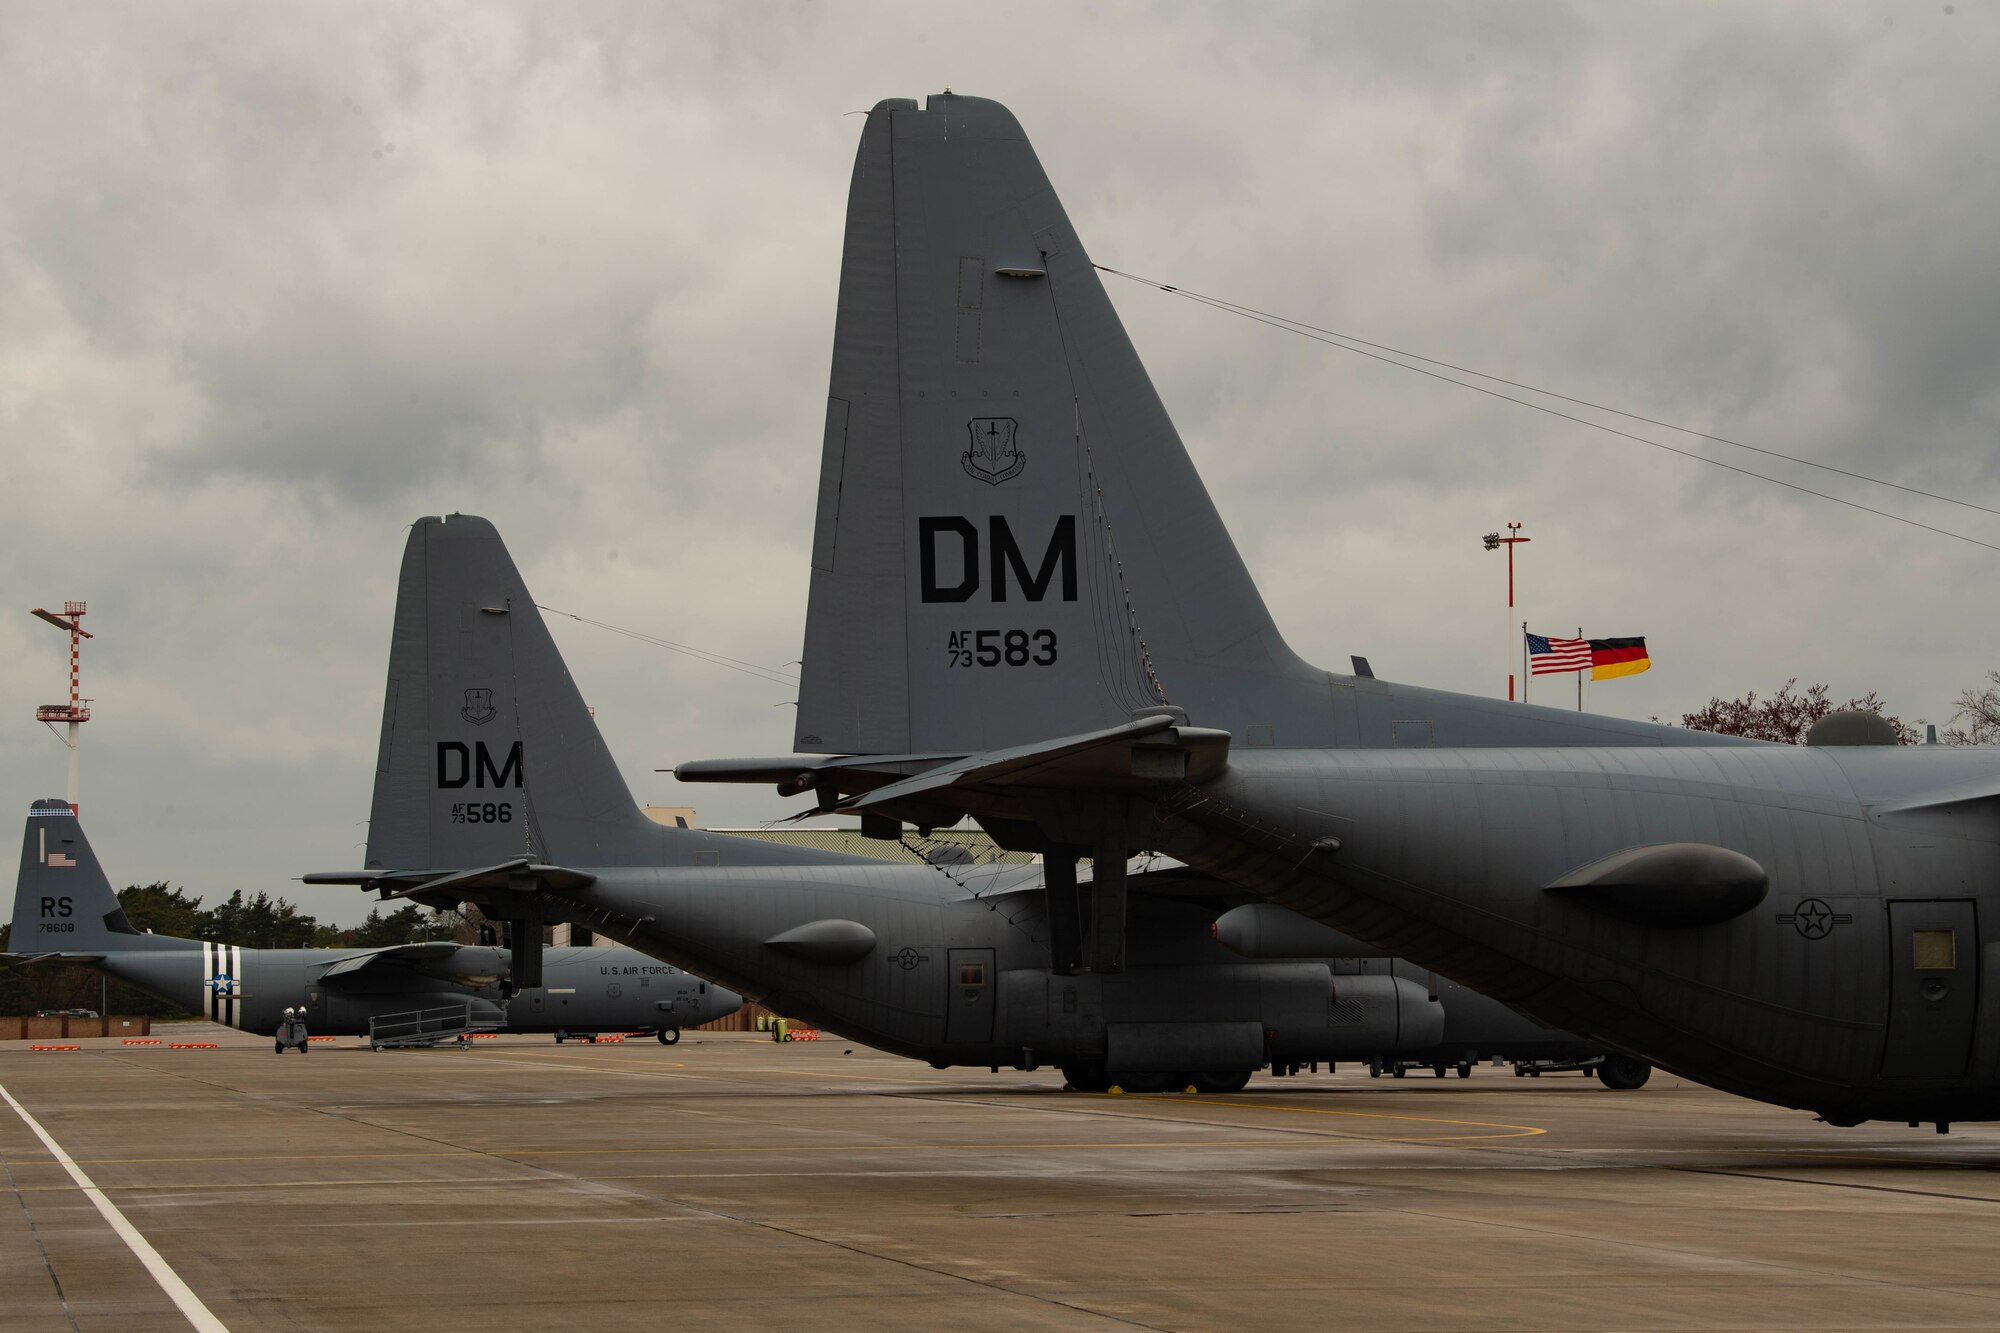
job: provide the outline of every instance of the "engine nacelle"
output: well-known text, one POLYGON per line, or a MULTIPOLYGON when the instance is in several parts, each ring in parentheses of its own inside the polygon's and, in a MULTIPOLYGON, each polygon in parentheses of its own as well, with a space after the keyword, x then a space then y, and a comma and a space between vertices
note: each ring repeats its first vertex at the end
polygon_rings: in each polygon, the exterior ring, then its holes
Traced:
POLYGON ((1302 1009, 1287 1022, 1274 1023, 1268 1035, 1268 1057, 1274 1063, 1371 1059, 1406 1054, 1433 1047, 1442 1039, 1445 1028, 1445 1008, 1422 986, 1405 978, 1379 974, 1331 976, 1331 995, 1311 1014, 1302 1009))
POLYGON ((1254 903, 1236 907, 1218 917, 1210 928, 1215 939, 1224 947, 1248 959, 1386 958, 1385 952, 1277 905, 1254 903))

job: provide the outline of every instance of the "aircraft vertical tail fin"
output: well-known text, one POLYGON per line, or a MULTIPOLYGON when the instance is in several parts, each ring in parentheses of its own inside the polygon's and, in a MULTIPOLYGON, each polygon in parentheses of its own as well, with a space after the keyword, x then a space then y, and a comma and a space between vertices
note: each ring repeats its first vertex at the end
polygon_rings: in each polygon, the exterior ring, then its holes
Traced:
POLYGON ((131 926, 70 805, 63 799, 34 800, 27 817, 9 940, 9 951, 20 954, 67 953, 99 954, 139 946, 158 947, 159 937, 148 937, 131 926))
POLYGON ((476 516, 420 518, 411 529, 401 570, 367 851, 368 869, 460 868, 501 863, 521 856, 591 865, 657 864, 665 831, 640 812, 494 525, 476 516))
POLYGON ((981 749, 1103 728, 1164 705, 1181 708, 1196 725, 1232 728, 1325 711, 1325 679, 1286 647, 1020 126, 1002 105, 948 94, 880 103, 867 117, 850 187, 795 747, 804 752, 898 752, 981 749))

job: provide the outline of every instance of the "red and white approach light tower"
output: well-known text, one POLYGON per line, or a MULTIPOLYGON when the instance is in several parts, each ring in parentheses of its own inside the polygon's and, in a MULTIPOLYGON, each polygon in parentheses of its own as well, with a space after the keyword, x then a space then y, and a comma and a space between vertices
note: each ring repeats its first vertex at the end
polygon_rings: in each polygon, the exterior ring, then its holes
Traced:
MULTIPOLYGON (((1525 622, 1521 622, 1518 632, 1515 627, 1516 606, 1515 597, 1515 546, 1533 540, 1520 534, 1523 524, 1510 521, 1506 525, 1509 534, 1503 538, 1496 532, 1485 534, 1482 540, 1486 550, 1491 551, 1505 547, 1507 552, 1508 585, 1508 659, 1511 665, 1514 660, 1525 655, 1525 622)), ((1523 673, 1521 677, 1521 700, 1526 701, 1528 680, 1526 663, 1523 659, 1523 673)), ((1508 698, 1511 702, 1516 698, 1515 687, 1516 679, 1511 669, 1508 675, 1508 698)))
POLYGON ((67 800, 73 812, 78 812, 78 742, 80 725, 91 719, 90 699, 80 697, 79 661, 81 640, 93 637, 90 633, 81 629, 80 622, 87 609, 85 601, 67 601, 61 615, 38 607, 32 612, 35 616, 67 632, 70 637, 69 701, 65 703, 42 705, 36 709, 36 719, 49 726, 53 734, 57 722, 67 722, 68 776, 67 800))

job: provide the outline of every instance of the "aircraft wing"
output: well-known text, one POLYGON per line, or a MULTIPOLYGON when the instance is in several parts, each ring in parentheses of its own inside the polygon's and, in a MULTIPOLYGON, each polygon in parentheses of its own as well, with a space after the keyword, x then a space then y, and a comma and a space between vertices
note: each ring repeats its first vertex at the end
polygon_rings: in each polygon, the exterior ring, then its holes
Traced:
POLYGON ((107 955, 100 953, 60 952, 42 952, 38 953, 18 952, 0 952, 0 958, 29 963, 47 961, 55 962, 94 963, 103 961, 107 955))
POLYGON ((426 941, 373 949, 334 961, 319 975, 322 982, 332 982, 369 970, 379 970, 392 967, 416 968, 435 975, 454 977, 488 977, 505 975, 507 971, 506 951, 494 948, 468 946, 449 941, 426 941))

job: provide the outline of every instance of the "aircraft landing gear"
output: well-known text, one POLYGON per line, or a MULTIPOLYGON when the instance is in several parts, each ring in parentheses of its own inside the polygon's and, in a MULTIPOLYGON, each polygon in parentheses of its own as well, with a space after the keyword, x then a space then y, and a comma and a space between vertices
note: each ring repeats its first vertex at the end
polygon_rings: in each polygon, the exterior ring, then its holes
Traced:
POLYGON ((1070 1090, 1103 1093, 1115 1087, 1124 1093, 1153 1094, 1182 1089, 1201 1094, 1228 1094, 1242 1091, 1248 1085, 1254 1070, 1185 1072, 1167 1071, 1120 1071, 1111 1074, 1096 1060, 1059 1065, 1070 1090))
POLYGON ((1646 1085, 1653 1067, 1645 1061, 1620 1053, 1613 1053, 1606 1056, 1596 1067, 1595 1073, 1600 1082, 1607 1088, 1617 1090, 1634 1090, 1646 1085))
POLYGON ((1198 1092, 1212 1094, 1228 1094, 1242 1091, 1250 1081, 1252 1070, 1227 1072, 1196 1072, 1187 1076, 1188 1081, 1198 1092))
POLYGON ((1177 1087, 1186 1085, 1187 1079, 1166 1071, 1120 1071, 1110 1076, 1111 1084, 1131 1093, 1152 1094, 1167 1092, 1177 1087))
POLYGON ((1059 1066, 1069 1087, 1075 1091, 1101 1093, 1109 1090, 1111 1079, 1101 1063, 1094 1060, 1063 1064, 1059 1066))
POLYGON ((682 1033, 678 1028, 660 1030, 657 1035, 659 1042, 664 1045, 675 1045, 680 1042, 682 1033))

